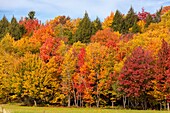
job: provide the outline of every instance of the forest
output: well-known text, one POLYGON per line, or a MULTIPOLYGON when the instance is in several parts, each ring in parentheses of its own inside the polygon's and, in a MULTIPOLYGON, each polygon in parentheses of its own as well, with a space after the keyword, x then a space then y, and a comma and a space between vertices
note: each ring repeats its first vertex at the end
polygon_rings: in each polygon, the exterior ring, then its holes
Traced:
POLYGON ((4 16, 0 21, 0 103, 22 103, 29 106, 46 106, 50 105, 54 106, 83 107, 96 107, 121 106, 122 108, 139 109, 169 109, 170 95, 170 16, 170 12, 163 7, 158 10, 153 14, 146 11, 143 8, 141 12, 136 13, 132 6, 126 14, 122 14, 119 10, 113 12, 101 22, 98 17, 92 21, 86 11, 82 18, 71 19, 71 18, 63 15, 47 21, 43 23, 36 18, 35 11, 30 11, 26 17, 22 17, 18 22, 14 15, 10 21, 4 16))

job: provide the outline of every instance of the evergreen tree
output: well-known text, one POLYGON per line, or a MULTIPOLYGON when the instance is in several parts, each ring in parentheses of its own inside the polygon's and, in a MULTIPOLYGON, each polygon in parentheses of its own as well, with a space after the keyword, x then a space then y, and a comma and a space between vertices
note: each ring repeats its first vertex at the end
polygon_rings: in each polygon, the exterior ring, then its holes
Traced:
POLYGON ((123 27, 125 26, 122 26, 123 18, 122 14, 117 10, 116 9, 115 17, 114 15, 113 22, 111 28, 113 28, 114 31, 117 31, 121 32, 121 27, 123 27))
POLYGON ((124 34, 127 33, 128 29, 127 31, 126 21, 127 20, 123 19, 122 20, 120 28, 120 31, 119 32, 124 34))
POLYGON ((102 29, 102 25, 99 18, 97 17, 92 23, 92 34, 94 35, 97 31, 102 29))
POLYGON ((160 10, 157 11, 155 17, 154 16, 154 21, 155 23, 159 23, 161 20, 161 14, 162 8, 161 6, 160 10))
POLYGON ((129 30, 129 28, 131 28, 134 24, 134 23, 137 19, 137 15, 135 13, 133 8, 131 7, 129 10, 127 15, 126 16, 125 22, 126 26, 126 32, 130 31, 129 30))
POLYGON ((153 21, 153 19, 151 15, 149 13, 146 18, 146 22, 145 27, 148 27, 153 21))
POLYGON ((22 36, 22 32, 24 31, 20 32, 22 31, 20 30, 24 28, 22 26, 21 28, 15 17, 13 16, 11 20, 11 23, 9 27, 9 31, 10 35, 15 39, 13 40, 19 40, 22 36))
POLYGON ((141 31, 140 27, 137 23, 137 21, 135 21, 133 26, 132 27, 132 33, 137 33, 141 31))
POLYGON ((28 14, 28 19, 35 19, 35 11, 30 11, 28 14))
POLYGON ((26 32, 27 31, 25 27, 23 26, 25 25, 21 25, 19 24, 21 34, 24 35, 26 32))
POLYGON ((81 20, 77 30, 74 36, 73 42, 75 42, 79 41, 83 43, 89 43, 90 42, 90 38, 92 34, 92 22, 90 20, 87 12, 85 12, 84 18, 81 20))
POLYGON ((9 23, 6 17, 4 15, 2 19, 0 22, 0 40, 5 36, 8 31, 9 23))

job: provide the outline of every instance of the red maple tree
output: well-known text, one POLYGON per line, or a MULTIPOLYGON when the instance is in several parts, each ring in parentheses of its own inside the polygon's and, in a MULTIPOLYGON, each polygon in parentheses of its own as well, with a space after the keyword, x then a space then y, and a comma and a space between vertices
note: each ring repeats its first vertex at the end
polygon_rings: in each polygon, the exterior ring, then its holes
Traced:
POLYGON ((152 84, 151 80, 153 79, 153 70, 154 64, 153 66, 154 59, 152 57, 150 52, 146 51, 144 51, 141 47, 137 47, 132 53, 133 54, 129 57, 127 59, 124 64, 124 66, 121 73, 119 77, 119 82, 120 88, 119 90, 123 92, 127 97, 139 97, 145 95, 150 88, 152 88, 152 84))

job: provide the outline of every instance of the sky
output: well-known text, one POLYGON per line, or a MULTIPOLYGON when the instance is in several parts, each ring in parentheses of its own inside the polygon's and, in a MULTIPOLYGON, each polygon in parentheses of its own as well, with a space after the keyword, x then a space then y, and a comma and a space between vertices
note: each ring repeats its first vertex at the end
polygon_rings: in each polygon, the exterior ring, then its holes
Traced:
POLYGON ((165 6, 170 5, 170 0, 0 0, 0 18, 1 20, 4 15, 8 18, 9 22, 13 15, 19 20, 21 17, 25 17, 28 15, 29 11, 35 11, 36 13, 35 17, 42 21, 43 22, 47 22, 45 21, 53 19, 57 16, 62 15, 68 16, 74 19, 75 18, 82 18, 84 15, 85 11, 87 11, 91 20, 93 20, 97 17, 99 17, 102 22, 109 14, 110 16, 111 11, 115 12, 117 9, 122 12, 120 13, 126 14, 131 6, 133 7, 136 13, 138 13, 143 8, 147 11, 153 13, 160 9, 161 6, 165 6))

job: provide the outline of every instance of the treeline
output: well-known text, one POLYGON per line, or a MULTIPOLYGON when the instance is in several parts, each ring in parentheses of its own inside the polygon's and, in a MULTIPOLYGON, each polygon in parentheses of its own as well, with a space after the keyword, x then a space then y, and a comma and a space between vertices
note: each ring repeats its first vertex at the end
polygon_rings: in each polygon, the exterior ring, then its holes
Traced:
POLYGON ((169 109, 170 93, 170 69, 169 65, 170 47, 169 48, 170 40, 170 25, 170 12, 163 14, 160 10, 154 14, 151 14, 143 10, 137 14, 134 11, 132 6, 126 15, 121 14, 118 9, 114 15, 113 11, 102 23, 98 17, 95 21, 91 21, 86 12, 83 18, 72 19, 65 16, 59 16, 43 24, 39 20, 35 18, 35 12, 31 11, 26 18, 22 18, 18 23, 14 16, 9 23, 5 16, 4 16, 0 22, 0 33, 1 35, 0 46, 0 102, 4 103, 13 102, 21 102, 27 105, 42 105, 73 106, 81 107, 88 106, 104 107, 109 106, 123 106, 124 108, 143 109, 169 109))

